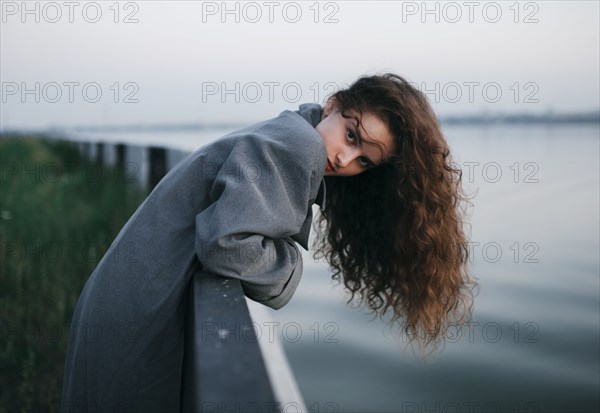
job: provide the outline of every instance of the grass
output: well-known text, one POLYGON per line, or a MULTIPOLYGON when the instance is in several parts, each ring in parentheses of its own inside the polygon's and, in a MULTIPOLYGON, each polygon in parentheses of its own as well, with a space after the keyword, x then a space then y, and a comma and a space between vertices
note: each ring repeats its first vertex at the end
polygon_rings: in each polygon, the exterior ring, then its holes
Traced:
POLYGON ((146 192, 126 182, 114 168, 101 168, 80 154, 77 144, 29 136, 1 136, 0 141, 0 274, 0 362, 3 371, 0 380, 0 411, 58 411, 62 382, 63 367, 70 322, 75 305, 85 282, 122 227, 146 196, 146 192))

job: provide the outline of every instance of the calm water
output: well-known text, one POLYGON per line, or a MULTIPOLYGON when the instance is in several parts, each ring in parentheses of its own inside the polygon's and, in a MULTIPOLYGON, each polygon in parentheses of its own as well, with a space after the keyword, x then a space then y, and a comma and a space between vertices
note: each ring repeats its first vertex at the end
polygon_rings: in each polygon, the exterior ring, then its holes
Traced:
MULTIPOLYGON (((395 340, 380 320, 373 321, 362 311, 345 304, 346 296, 342 288, 331 281, 328 266, 305 253, 303 278, 292 301, 280 311, 269 311, 278 323, 273 331, 280 336, 307 406, 313 412, 578 412, 599 410, 600 297, 599 264, 599 126, 497 126, 493 127, 445 127, 456 163, 462 165, 466 189, 476 193, 470 213, 472 257, 471 269, 481 286, 471 323, 447 338, 444 348, 426 362, 415 356, 402 340, 395 340)), ((202 134, 145 137, 146 143, 165 143, 186 150, 192 150, 222 135, 226 131, 208 131, 202 134)))

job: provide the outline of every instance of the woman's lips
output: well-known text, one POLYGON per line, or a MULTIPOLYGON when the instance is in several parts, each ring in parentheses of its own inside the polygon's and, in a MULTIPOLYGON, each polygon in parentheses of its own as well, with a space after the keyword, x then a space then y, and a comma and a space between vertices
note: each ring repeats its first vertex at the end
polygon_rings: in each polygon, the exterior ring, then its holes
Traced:
POLYGON ((329 160, 328 158, 327 160, 326 171, 335 171, 335 170, 332 165, 330 161, 329 160))

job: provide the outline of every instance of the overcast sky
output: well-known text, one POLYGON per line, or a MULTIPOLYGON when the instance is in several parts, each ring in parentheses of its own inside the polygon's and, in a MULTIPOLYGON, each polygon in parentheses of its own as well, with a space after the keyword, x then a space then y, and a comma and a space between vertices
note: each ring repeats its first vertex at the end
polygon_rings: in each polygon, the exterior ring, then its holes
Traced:
POLYGON ((103 2, 27 2, 2 0, 1 40, 2 128, 40 128, 54 126, 196 122, 244 122, 270 117, 304 102, 321 102, 337 87, 343 87, 361 75, 390 71, 400 74, 427 93, 439 116, 463 113, 588 111, 599 109, 599 5, 598 1, 472 2, 386 2, 346 1, 322 2, 228 2, 225 11, 221 2, 165 1, 103 2))

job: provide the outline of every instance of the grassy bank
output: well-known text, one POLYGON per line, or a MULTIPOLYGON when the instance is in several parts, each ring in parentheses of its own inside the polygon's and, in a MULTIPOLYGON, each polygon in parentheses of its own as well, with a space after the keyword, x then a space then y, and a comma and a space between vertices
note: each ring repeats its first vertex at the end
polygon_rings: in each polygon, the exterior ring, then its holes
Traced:
POLYGON ((146 195, 125 180, 119 172, 111 168, 103 168, 80 156, 77 146, 71 143, 31 137, 4 137, 0 138, 0 323, 1 328, 0 361, 3 370, 0 380, 0 411, 57 411, 60 399, 64 358, 71 316, 84 283, 119 231, 146 195))

